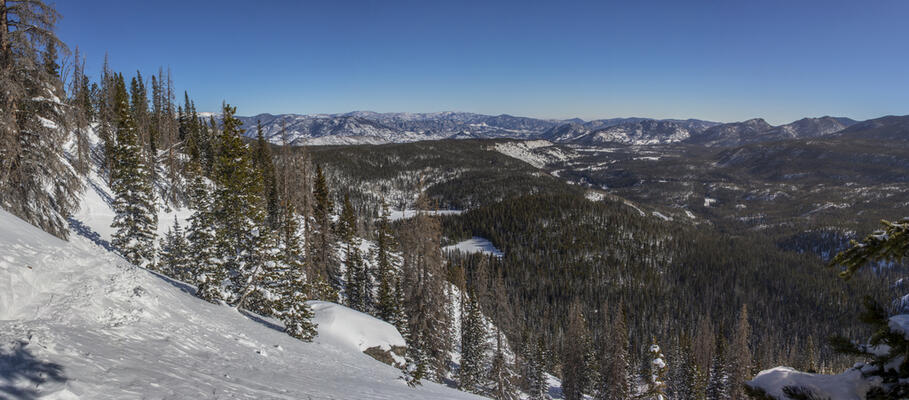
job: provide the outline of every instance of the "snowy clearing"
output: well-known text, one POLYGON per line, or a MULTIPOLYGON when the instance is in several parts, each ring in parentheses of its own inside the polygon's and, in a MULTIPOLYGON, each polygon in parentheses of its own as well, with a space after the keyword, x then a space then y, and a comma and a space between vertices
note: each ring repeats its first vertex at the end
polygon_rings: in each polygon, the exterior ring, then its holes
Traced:
POLYGON ((462 241, 454 245, 447 246, 442 249, 445 251, 459 251, 463 253, 480 253, 489 254, 500 258, 504 256, 502 252, 494 246, 492 242, 484 238, 475 236, 470 239, 462 241))
MULTIPOLYGON (((410 218, 415 217, 418 211, 411 209, 405 210, 392 210, 389 212, 388 219, 392 221, 410 218)), ((457 215, 463 213, 463 210, 435 210, 431 211, 422 211, 431 215, 457 215)))

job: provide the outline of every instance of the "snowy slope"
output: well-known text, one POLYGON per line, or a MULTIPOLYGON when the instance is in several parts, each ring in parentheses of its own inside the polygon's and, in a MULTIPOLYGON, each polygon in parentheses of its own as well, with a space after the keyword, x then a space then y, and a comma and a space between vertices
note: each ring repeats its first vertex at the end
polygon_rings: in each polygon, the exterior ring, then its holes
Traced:
MULTIPOLYGON (((328 328, 315 343, 303 343, 280 332, 280 327, 224 306, 206 303, 189 294, 194 289, 135 267, 77 234, 67 244, 0 210, 0 397, 61 399, 198 398, 300 399, 346 398, 369 399, 412 398, 474 398, 468 394, 430 383, 412 389, 399 379, 400 372, 361 353, 328 328)), ((323 307, 344 315, 341 306, 323 307)), ((370 320, 363 317, 354 323, 368 325, 370 320)), ((370 326, 362 326, 362 332, 374 331, 370 326)))

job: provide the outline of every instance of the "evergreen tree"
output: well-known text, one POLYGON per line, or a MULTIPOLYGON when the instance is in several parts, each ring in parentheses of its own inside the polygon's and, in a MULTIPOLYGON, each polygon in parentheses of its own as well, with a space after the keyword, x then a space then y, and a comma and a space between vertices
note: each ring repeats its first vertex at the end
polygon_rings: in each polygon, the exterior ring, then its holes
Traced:
MULTIPOLYGON (((264 189, 264 198, 268 227, 276 228, 280 216, 280 212, 276 172, 269 144, 264 137, 262 129, 261 122, 257 120, 257 141, 255 146, 253 158, 255 166, 260 172, 262 176, 262 182, 264 189)), ((188 117, 187 129, 190 133, 190 137, 193 137, 193 117, 188 117)), ((194 107, 191 103, 187 103, 187 107, 194 107)), ((188 108, 187 112, 191 112, 188 108)))
POLYGON ((376 316, 381 319, 394 325, 400 327, 402 321, 401 314, 401 306, 395 293, 395 284, 397 280, 397 275, 390 261, 390 252, 393 247, 393 236, 392 236, 386 210, 383 201, 383 207, 375 235, 377 244, 376 262, 377 266, 378 286, 376 297, 376 316))
MULTIPOLYGON (((310 255, 313 264, 319 275, 317 279, 326 281, 336 290, 341 287, 341 278, 335 253, 336 240, 333 233, 331 215, 333 211, 333 205, 326 180, 321 166, 317 166, 313 187, 313 227, 314 233, 307 238, 312 238, 310 255)), ((335 298, 323 298, 322 300, 335 301, 335 298)))
POLYGON ((461 360, 459 372, 459 390, 475 393, 482 393, 486 383, 486 353, 488 349, 488 345, 485 325, 478 300, 475 293, 471 293, 464 299, 466 303, 462 306, 461 315, 461 330, 460 334, 461 350, 461 360))
POLYGON ((90 153, 90 144, 88 133, 92 117, 92 108, 91 91, 88 78, 85 74, 85 62, 77 47, 74 53, 73 77, 70 86, 70 97, 69 101, 72 107, 71 117, 75 146, 75 159, 74 166, 80 175, 87 175, 91 166, 90 153))
POLYGON ((530 400, 545 400, 549 399, 549 387, 545 369, 546 360, 547 358, 546 354, 545 343, 541 337, 536 340, 528 340, 525 352, 525 367, 524 378, 526 382, 526 391, 530 400))
POLYGON ((305 341, 309 341, 317 335, 316 326, 311 320, 314 314, 307 303, 309 290, 303 263, 303 254, 299 224, 292 204, 282 200, 280 226, 281 232, 279 262, 282 266, 282 273, 277 273, 270 278, 273 282, 277 281, 278 291, 281 297, 280 304, 276 307, 277 315, 285 325, 285 332, 292 336, 305 341))
POLYGON ((725 339, 721 338, 717 340, 717 345, 711 365, 706 390, 706 398, 709 400, 724 400, 731 399, 730 391, 725 339))
POLYGON ((586 320, 581 312, 581 306, 576 302, 572 309, 566 334, 566 339, 563 345, 562 376, 563 395, 566 400, 582 400, 590 384, 590 372, 592 368, 589 355, 591 351, 590 336, 586 320))
POLYGON ((602 400, 611 399, 623 399, 632 397, 633 393, 632 378, 629 352, 628 354, 629 344, 627 324, 624 312, 624 305, 620 303, 611 319, 603 337, 602 352, 600 360, 600 367, 601 373, 595 398, 602 400))
POLYGON ((65 98, 56 63, 56 50, 64 46, 54 33, 55 25, 60 16, 54 8, 39 0, 5 0, 0 9, 0 98, 0 207, 58 237, 66 238, 68 234, 67 219, 78 204, 77 197, 82 188, 74 170, 65 162, 63 145, 67 138, 65 108, 60 99, 65 98))
POLYGON ((264 229, 265 214, 261 199, 262 190, 261 177, 258 171, 254 168, 249 151, 242 138, 241 122, 234 117, 235 108, 225 105, 223 109, 222 126, 219 142, 219 151, 214 170, 214 181, 216 185, 213 197, 213 214, 216 230, 215 235, 217 252, 222 260, 222 266, 227 272, 229 286, 225 293, 229 295, 228 301, 242 307, 247 296, 255 290, 259 277, 269 266, 273 265, 274 239, 270 231, 264 229))
POLYGON ((168 231, 162 241, 159 254, 160 268, 163 273, 169 276, 182 281, 192 281, 192 260, 191 247, 177 218, 175 216, 174 224, 168 231))
POLYGON ((653 343, 649 349, 650 362, 649 367, 649 372, 647 381, 648 387, 646 392, 644 398, 652 400, 667 400, 667 380, 668 368, 665 357, 662 352, 654 337, 653 343))
MULTIPOLYGON (((402 236, 398 239, 403 252, 402 274, 402 285, 404 300, 404 313, 407 317, 406 336, 411 362, 415 363, 413 370, 417 372, 416 379, 426 378, 438 382, 446 373, 449 363, 452 336, 448 303, 446 275, 441 252, 441 227, 438 218, 420 211, 416 216, 405 221, 400 231, 402 236)), ((429 209, 425 196, 421 196, 417 209, 422 210, 429 209)))
POLYGON ((190 197, 193 213, 189 219, 190 225, 187 234, 192 252, 191 259, 194 267, 190 273, 192 277, 192 281, 198 285, 197 295, 207 301, 216 302, 224 298, 221 292, 221 288, 226 278, 226 271, 222 268, 221 260, 217 255, 215 236, 216 229, 210 188, 204 177, 198 164, 192 163, 190 168, 192 179, 190 187, 190 197))
POLYGON ((157 223, 157 213, 151 179, 151 174, 141 147, 137 143, 138 138, 135 123, 130 112, 125 85, 121 75, 117 78, 118 122, 116 133, 116 144, 111 172, 111 188, 115 196, 113 207, 115 214, 111 227, 117 229, 112 238, 112 245, 117 248, 124 257, 132 263, 141 266, 153 266, 157 223))
POLYGON ((747 396, 744 391, 746 381, 751 377, 752 359, 752 354, 749 343, 751 336, 751 329, 748 320, 748 314, 747 305, 743 304, 735 329, 728 356, 730 397, 735 400, 747 399, 747 396))
POLYGON ((517 390, 514 385, 515 377, 506 359, 504 349, 502 333, 498 331, 496 333, 496 347, 489 373, 489 380, 492 385, 491 398, 499 400, 518 400, 517 390))

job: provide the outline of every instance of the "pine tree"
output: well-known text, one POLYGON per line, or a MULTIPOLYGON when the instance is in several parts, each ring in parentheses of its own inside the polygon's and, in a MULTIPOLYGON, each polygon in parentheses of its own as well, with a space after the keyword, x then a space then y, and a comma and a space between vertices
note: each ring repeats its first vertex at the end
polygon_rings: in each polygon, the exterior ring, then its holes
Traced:
POLYGON ((217 255, 215 236, 216 229, 211 198, 211 191, 198 163, 192 163, 189 168, 192 179, 190 187, 190 197, 193 213, 189 219, 190 225, 187 235, 192 253, 191 259, 194 267, 190 273, 192 282, 198 285, 197 295, 201 298, 211 302, 216 302, 224 298, 221 292, 221 288, 227 276, 221 264, 221 260, 217 255))
POLYGON ((160 270, 166 275, 182 281, 190 281, 193 279, 191 270, 192 266, 192 262, 191 247, 177 218, 175 216, 174 224, 168 231, 162 241, 159 254, 160 266, 160 270))
POLYGON ((505 356, 503 340, 501 332, 497 330, 496 335, 496 347, 489 373, 489 380, 492 385, 491 398, 499 400, 518 400, 517 390, 514 385, 515 378, 510 366, 505 356))
MULTIPOLYGON (((416 216, 405 221, 399 240, 403 254, 402 273, 403 302, 407 323, 405 330, 411 360, 416 363, 415 371, 424 372, 418 379, 425 377, 438 382, 446 373, 449 363, 452 336, 447 291, 446 272, 444 268, 441 249, 441 227, 438 218, 420 211, 416 216)), ((421 196, 417 208, 421 210, 429 209, 425 196, 421 196)))
POLYGON ((271 278, 273 282, 276 281, 281 298, 280 305, 276 307, 277 315, 285 325, 285 332, 292 336, 305 341, 311 341, 317 334, 316 325, 311 320, 314 314, 312 310, 307 303, 309 290, 303 263, 303 253, 299 225, 293 206, 290 202, 282 200, 280 223, 281 241, 279 259, 283 272, 271 278))
POLYGON ((654 337, 653 342, 649 348, 650 361, 649 365, 650 369, 647 380, 648 388, 643 398, 654 400, 667 400, 667 380, 668 368, 665 357, 662 352, 654 337))
POLYGON ((747 305, 743 304, 735 330, 728 357, 729 372, 729 387, 731 399, 740 400, 748 398, 744 391, 746 381, 751 377, 752 359, 752 354, 749 343, 751 336, 751 329, 748 320, 748 316, 747 305))
POLYGON ((39 0, 5 0, 0 9, 0 98, 0 207, 60 238, 66 238, 69 233, 67 219, 77 205, 81 185, 74 170, 65 162, 63 144, 67 138, 65 107, 61 100, 65 97, 59 75, 55 52, 64 46, 54 33, 55 25, 60 16, 54 8, 39 0))
POLYGON ((728 370, 725 339, 720 338, 717 341, 716 349, 714 353, 714 357, 711 363, 706 391, 706 398, 709 400, 726 400, 731 398, 730 393, 728 370))
POLYGON ((572 306, 566 335, 566 339, 563 345, 562 376, 563 395, 566 400, 582 400, 590 384, 590 372, 592 368, 589 356, 591 351, 590 336, 586 320, 581 312, 580 303, 576 303, 572 306))
MULTIPOLYGON (((264 191, 264 200, 268 226, 272 228, 276 228, 280 216, 280 212, 276 172, 271 152, 270 145, 263 136, 261 121, 257 121, 257 141, 255 146, 253 158, 256 168, 261 172, 264 191)), ((187 130, 192 134, 193 128, 191 127, 192 123, 189 121, 187 130)), ((194 107, 191 103, 187 107, 194 107)), ((187 119, 191 121, 192 117, 187 119)))
POLYGON ((90 142, 88 136, 88 132, 92 118, 92 108, 91 91, 88 78, 85 74, 85 62, 77 47, 74 52, 73 75, 69 91, 70 97, 69 101, 72 107, 71 116, 75 147, 75 159, 74 166, 80 175, 87 175, 91 166, 90 153, 90 142))
POLYGON ((629 344, 627 324, 624 311, 624 306, 621 302, 613 314, 603 336, 602 353, 600 360, 600 368, 601 372, 596 395, 596 399, 623 399, 632 397, 633 392, 630 358, 628 351, 629 344))
POLYGON ((116 144, 111 172, 111 188, 115 197, 113 207, 115 214, 111 227, 117 229, 112 238, 112 243, 128 261, 136 265, 153 267, 157 224, 157 214, 151 180, 151 175, 142 149, 138 144, 135 123, 130 113, 125 86, 122 76, 117 76, 118 122, 116 133, 116 144))
POLYGON ((375 235, 377 244, 376 262, 377 268, 378 287, 376 297, 376 316, 381 319, 396 326, 400 326, 402 319, 400 315, 401 310, 401 306, 395 293, 395 283, 397 280, 397 275, 391 263, 390 256, 390 252, 393 247, 393 237, 391 233, 386 209, 383 201, 383 207, 375 235))
POLYGON ((273 264, 274 242, 272 233, 264 228, 265 214, 262 204, 262 193, 261 176, 253 165, 249 150, 242 140, 241 122, 233 117, 236 109, 226 104, 223 108, 222 127, 219 142, 219 154, 216 160, 214 172, 215 191, 213 197, 213 213, 216 229, 216 248, 230 282, 226 292, 229 296, 228 301, 242 308, 247 296, 254 291, 260 275, 273 264))
POLYGON ((526 391, 530 400, 545 400, 549 399, 549 387, 545 369, 546 359, 547 359, 545 345, 542 336, 536 340, 528 340, 526 344, 526 349, 524 353, 525 363, 524 379, 526 382, 526 391))
POLYGON ((466 295, 466 303, 462 307, 460 340, 461 344, 461 360, 459 372, 459 390, 475 393, 482 393, 486 383, 486 354, 488 347, 486 329, 478 300, 474 292, 466 295))
MULTIPOLYGON (((337 260, 334 252, 336 241, 332 227, 331 215, 333 211, 333 205, 326 180, 321 166, 317 165, 313 187, 313 227, 315 232, 307 238, 312 237, 310 255, 313 264, 319 274, 318 279, 327 281, 337 291, 341 286, 341 278, 337 260)), ((335 301, 335 298, 323 298, 322 300, 335 301)))

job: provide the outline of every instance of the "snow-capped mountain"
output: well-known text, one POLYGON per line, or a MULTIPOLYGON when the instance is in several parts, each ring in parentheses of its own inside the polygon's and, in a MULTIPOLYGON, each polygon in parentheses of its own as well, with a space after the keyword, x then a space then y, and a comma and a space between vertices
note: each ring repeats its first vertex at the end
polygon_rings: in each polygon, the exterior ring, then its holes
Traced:
POLYGON ((710 146, 735 146, 750 143, 789 139, 811 138, 825 136, 839 132, 857 122, 848 118, 824 116, 817 118, 804 118, 785 125, 773 126, 762 119, 758 118, 741 122, 718 125, 707 129, 700 133, 693 136, 686 142, 710 146))
MULTIPOLYGON (((261 123, 264 136, 273 143, 280 144, 285 140, 281 132, 286 131, 286 141, 292 144, 327 145, 403 143, 427 140, 454 139, 499 139, 503 138, 529 140, 541 139, 562 144, 598 145, 602 144, 651 145, 683 142, 705 146, 734 146, 750 143, 789 139, 821 137, 842 131, 857 122, 848 118, 832 117, 804 118, 785 125, 774 126, 759 118, 740 122, 722 123, 693 119, 616 118, 585 121, 580 119, 554 120, 513 116, 504 114, 496 116, 462 112, 410 113, 380 113, 368 111, 355 111, 350 113, 305 115, 297 114, 262 114, 246 117, 239 117, 248 137, 256 137, 257 123, 261 123)), ((205 113, 205 117, 219 118, 216 114, 205 113)))

